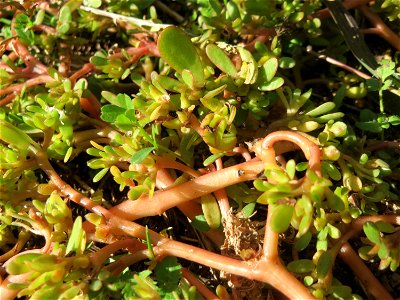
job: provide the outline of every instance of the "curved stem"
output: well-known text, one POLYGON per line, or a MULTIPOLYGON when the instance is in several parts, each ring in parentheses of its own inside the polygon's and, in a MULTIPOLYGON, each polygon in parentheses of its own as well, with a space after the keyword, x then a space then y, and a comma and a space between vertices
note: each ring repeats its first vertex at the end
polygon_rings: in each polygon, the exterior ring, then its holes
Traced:
POLYGON ((17 242, 15 244, 13 248, 0 256, 0 263, 2 263, 6 261, 20 252, 23 248, 26 243, 29 239, 31 235, 30 232, 26 231, 20 231, 17 242))
POLYGON ((273 147, 276 142, 283 141, 288 141, 293 143, 300 147, 300 148, 304 153, 309 162, 310 169, 320 174, 320 168, 321 152, 318 146, 307 138, 298 133, 294 131, 278 131, 269 134, 262 140, 261 149, 257 149, 259 153, 256 154, 265 162, 272 165, 276 165, 275 155, 275 151, 273 147))
POLYGON ((152 198, 145 196, 133 201, 126 201, 112 208, 110 211, 124 219, 133 220, 148 216, 160 215, 167 210, 173 207, 202 196, 214 192, 219 189, 241 182, 254 179, 264 170, 264 163, 259 161, 250 161, 223 169, 215 172, 209 173, 179 185, 160 191, 156 191, 152 198))
POLYGON ((339 257, 351 268, 354 273, 360 280, 367 291, 376 299, 388 299, 386 300, 394 299, 388 292, 384 286, 378 280, 353 249, 350 244, 346 242, 342 246, 339 252, 339 257))
POLYGON ((389 28, 378 15, 371 11, 367 6, 363 5, 364 6, 359 7, 359 9, 362 13, 373 25, 379 32, 379 35, 383 38, 394 47, 398 51, 400 51, 400 37, 389 28))
POLYGON ((96 268, 100 268, 106 259, 110 257, 111 255, 117 251, 125 248, 132 252, 135 252, 139 250, 148 249, 145 245, 138 241, 134 239, 123 239, 125 240, 120 240, 108 245, 104 247, 98 251, 89 255, 90 258, 94 267, 96 268))
POLYGON ((36 77, 31 79, 30 79, 25 82, 12 85, 11 85, 0 90, 0 96, 6 95, 10 93, 20 93, 24 87, 28 88, 37 85, 43 84, 54 80, 51 76, 47 75, 40 75, 36 77))

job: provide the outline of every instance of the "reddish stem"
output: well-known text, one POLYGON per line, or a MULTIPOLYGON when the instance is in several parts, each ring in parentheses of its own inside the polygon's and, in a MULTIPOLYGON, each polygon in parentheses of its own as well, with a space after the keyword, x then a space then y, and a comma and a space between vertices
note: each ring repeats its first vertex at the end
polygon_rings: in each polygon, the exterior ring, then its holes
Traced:
POLYGON ((342 246, 339 253, 339 257, 351 268, 354 273, 360 280, 363 285, 368 291, 375 299, 388 299, 386 300, 394 299, 388 292, 384 287, 378 280, 353 249, 350 244, 346 242, 342 246))
POLYGON ((191 285, 196 287, 197 291, 206 299, 218 299, 218 297, 204 285, 205 284, 201 281, 192 273, 187 269, 183 268, 181 269, 182 275, 191 285))
POLYGON ((359 9, 363 14, 373 25, 378 31, 378 34, 394 47, 398 51, 400 51, 400 37, 389 28, 378 15, 371 11, 367 6, 363 5, 363 6, 359 7, 359 9))

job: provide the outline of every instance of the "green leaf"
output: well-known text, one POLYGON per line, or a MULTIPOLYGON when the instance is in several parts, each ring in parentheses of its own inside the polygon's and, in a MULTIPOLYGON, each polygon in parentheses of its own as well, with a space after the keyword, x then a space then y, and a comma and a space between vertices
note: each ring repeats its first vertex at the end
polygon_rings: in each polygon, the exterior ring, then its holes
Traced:
POLYGON ((379 221, 375 223, 375 224, 380 232, 387 233, 394 233, 396 231, 395 227, 391 224, 383 221, 379 221))
POLYGON ((196 48, 184 31, 174 26, 170 26, 163 30, 158 39, 158 47, 161 57, 173 68, 180 73, 181 73, 186 69, 192 73, 195 81, 195 86, 198 88, 204 86, 204 67, 196 48))
POLYGON ((319 258, 317 265, 317 278, 319 279, 323 279, 328 273, 331 267, 333 261, 331 253, 327 252, 324 252, 319 258))
POLYGON ((306 115, 313 117, 316 117, 327 113, 335 108, 335 103, 333 102, 326 102, 306 113, 306 115))
POLYGON ((94 176, 93 181, 93 182, 97 182, 101 180, 107 173, 109 169, 110 168, 104 168, 101 170, 94 176))
POLYGON ((117 107, 122 108, 126 110, 133 110, 134 108, 134 106, 131 98, 126 94, 121 94, 115 95, 112 93, 107 91, 103 91, 101 94, 109 103, 117 107))
POLYGON ((237 49, 239 53, 242 60, 242 65, 241 69, 239 73, 241 78, 243 78, 245 84, 252 84, 256 82, 258 75, 258 66, 256 61, 252 55, 251 52, 246 49, 242 47, 237 47, 237 49))
POLYGON ((377 226, 372 222, 366 222, 363 226, 363 230, 369 240, 376 244, 381 244, 381 237, 380 232, 377 226))
POLYGON ((328 229, 328 233, 333 239, 337 239, 340 238, 341 234, 340 230, 334 226, 328 223, 327 225, 328 229))
POLYGON ((331 178, 336 181, 340 180, 342 176, 339 170, 331 163, 330 162, 324 161, 322 164, 322 168, 329 176, 331 178))
POLYGON ((244 214, 246 218, 248 218, 253 214, 256 204, 256 202, 252 202, 250 203, 249 203, 245 206, 243 207, 242 211, 244 214))
POLYGON ((221 214, 220 209, 218 203, 215 198, 212 194, 207 194, 209 195, 202 196, 201 199, 201 204, 204 215, 207 222, 210 228, 215 229, 219 227, 221 223, 221 214))
POLYGON ((190 70, 186 69, 184 70, 183 70, 181 74, 182 78, 182 79, 186 85, 190 87, 193 91, 196 88, 195 81, 193 74, 190 70))
POLYGON ((390 250, 386 245, 385 243, 381 243, 378 251, 378 257, 382 260, 386 259, 388 258, 390 254, 390 250))
POLYGON ((58 269, 62 269, 62 265, 58 264, 57 263, 57 259, 55 255, 44 254, 40 256, 29 262, 26 262, 29 267, 34 271, 42 272, 54 270, 58 269))
POLYGON ((215 17, 221 14, 222 8, 221 4, 216 0, 198 0, 196 1, 199 6, 199 9, 202 15, 206 17, 215 17))
POLYGON ((82 254, 85 248, 86 242, 86 235, 82 228, 82 218, 83 217, 79 216, 75 219, 68 243, 66 249, 66 255, 74 251, 77 255, 78 255, 82 254))
POLYGON ((51 224, 63 223, 67 221, 67 220, 71 220, 70 222, 72 223, 71 215, 71 211, 67 205, 58 194, 57 192, 52 192, 50 196, 47 200, 44 206, 44 216, 47 222, 51 224))
POLYGON ((0 120, 0 140, 4 141, 5 143, 10 144, 15 147, 19 149, 24 156, 30 150, 36 153, 39 151, 40 147, 37 143, 24 132, 13 125, 3 120, 0 120))
POLYGON ((296 240, 295 244, 295 248, 297 251, 301 251, 305 249, 309 244, 311 240, 312 236, 312 233, 309 231, 306 232, 306 233, 301 236, 301 237, 296 240))
POLYGON ((8 274, 13 275, 17 275, 29 272, 31 269, 27 263, 41 256, 43 254, 39 253, 27 253, 25 254, 21 254, 14 258, 10 259, 10 261, 6 264, 6 268, 5 268, 8 274))
POLYGON ((202 232, 206 232, 210 230, 210 226, 208 225, 204 215, 198 215, 191 221, 191 225, 196 229, 202 232))
POLYGON ((290 262, 287 266, 287 268, 290 272, 299 274, 308 273, 312 272, 313 271, 315 267, 312 261, 313 260, 305 259, 301 259, 290 262))
POLYGON ((148 148, 143 148, 136 152, 135 153, 131 158, 130 163, 133 164, 138 164, 140 163, 149 156, 149 154, 156 148, 152 147, 146 147, 148 148))
POLYGON ((289 228, 292 217, 294 211, 294 207, 289 205, 283 204, 285 205, 278 205, 274 206, 270 205, 268 209, 273 209, 271 217, 271 227, 274 232, 281 233, 285 232, 288 228, 289 228))
POLYGON ((181 271, 181 266, 178 262, 177 257, 165 257, 162 261, 158 263, 154 270, 158 286, 162 291, 164 293, 175 291, 177 289, 182 276, 181 271))
POLYGON ((15 30, 20 41, 29 46, 34 44, 34 38, 35 38, 33 30, 29 29, 33 26, 33 22, 30 19, 26 14, 21 13, 16 15, 15 20, 15 30))
POLYGON ((204 160, 203 164, 204 166, 208 166, 213 163, 218 159, 224 156, 226 154, 222 153, 216 153, 218 154, 214 154, 210 156, 205 160, 204 160))
POLYGON ((102 0, 83 0, 83 5, 90 7, 97 8, 99 8, 102 4, 102 0))
POLYGON ((371 255, 369 253, 372 248, 374 247, 370 245, 366 246, 364 246, 359 248, 358 251, 360 257, 365 260, 369 260, 371 259, 371 255))
POLYGON ((261 68, 260 73, 261 78, 265 80, 266 82, 270 82, 274 77, 277 71, 278 67, 278 59, 274 57, 272 57, 265 62, 261 68))
POLYGON ((96 67, 100 67, 105 66, 109 63, 109 59, 107 59, 107 57, 100 56, 100 54, 96 54, 90 58, 90 63, 94 64, 96 67))
POLYGON ((150 260, 154 260, 155 258, 155 256, 153 248, 150 237, 148 226, 146 224, 145 231, 146 229, 145 235, 146 233, 146 244, 150 254, 149 258, 150 260))
POLYGON ((226 5, 226 19, 233 21, 234 21, 239 18, 240 18, 240 10, 238 6, 235 2, 231 1, 229 1, 226 5))
POLYGON ((222 71, 232 77, 234 77, 237 75, 237 71, 235 66, 230 59, 223 50, 214 44, 208 44, 206 48, 206 53, 211 62, 215 65, 222 71))
POLYGON ((116 121, 117 117, 124 114, 126 110, 123 108, 114 105, 108 104, 110 105, 106 105, 102 106, 101 110, 101 114, 100 118, 104 121, 111 123, 113 123, 116 121))
POLYGON ((279 169, 266 169, 265 172, 264 172, 269 181, 276 182, 280 184, 283 184, 289 182, 289 178, 285 172, 283 170, 279 169))
POLYGON ((279 60, 279 67, 283 69, 289 69, 294 67, 296 63, 294 59, 290 57, 281 57, 279 60))
POLYGON ((375 133, 379 133, 382 132, 382 128, 380 124, 375 120, 371 121, 363 122, 357 122, 355 123, 356 127, 357 127, 363 130, 375 133))
POLYGON ((290 159, 286 164, 286 171, 289 178, 289 179, 293 180, 295 175, 296 169, 296 163, 294 159, 290 159))
POLYGON ((400 125, 400 117, 396 115, 393 115, 388 117, 388 121, 391 125, 396 126, 396 125, 400 125))
POLYGON ((337 299, 349 299, 352 293, 352 291, 350 287, 341 285, 339 286, 333 286, 332 289, 332 295, 337 299))
POLYGON ((70 28, 70 23, 72 20, 71 10, 69 6, 68 5, 64 5, 60 10, 59 15, 59 19, 60 23, 58 27, 58 32, 62 34, 67 34, 70 28))
POLYGON ((284 83, 284 79, 281 77, 274 77, 271 81, 260 84, 258 88, 262 91, 272 91, 277 89, 283 85, 284 83))
POLYGON ((339 122, 335 122, 329 129, 330 132, 334 133, 336 137, 342 137, 346 135, 347 131, 347 127, 346 123, 338 121, 339 122))

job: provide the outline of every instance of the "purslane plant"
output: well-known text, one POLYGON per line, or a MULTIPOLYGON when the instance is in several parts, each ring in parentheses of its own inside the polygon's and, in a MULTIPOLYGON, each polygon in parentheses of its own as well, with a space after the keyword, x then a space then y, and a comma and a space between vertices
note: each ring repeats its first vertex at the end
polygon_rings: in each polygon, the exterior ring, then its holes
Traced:
MULTIPOLYGON (((368 295, 390 299, 393 295, 382 284, 363 260, 377 263, 380 270, 396 271, 400 263, 397 208, 398 142, 372 140, 397 135, 389 128, 399 124, 398 112, 385 109, 388 89, 395 90, 396 57, 381 62, 376 79, 336 60, 324 59, 353 74, 340 73, 334 80, 320 78, 303 80, 302 75, 310 60, 300 58, 307 44, 324 46, 324 29, 316 16, 323 16, 320 0, 308 3, 277 1, 268 9, 258 1, 192 1, 181 11, 193 20, 181 27, 160 25, 158 15, 182 21, 177 14, 157 1, 129 1, 130 9, 111 1, 71 1, 59 7, 43 1, 38 6, 11 2, 1 6, 3 59, 0 63, 0 171, 0 247, 3 266, 0 294, 2 298, 107 299, 111 297, 169 299, 252 297, 244 291, 245 280, 262 283, 252 292, 264 298, 270 286, 291 299, 308 298, 361 299, 335 271, 338 255, 359 278, 368 295), (185 215, 193 228, 212 243, 202 248, 168 236, 170 228, 149 228, 141 223, 176 207, 185 215), (221 280, 212 289, 182 266, 186 260, 221 271, 221 280), (90 55, 78 59, 72 49, 104 34, 120 44, 113 49, 91 51, 90 55), (354 99, 366 101, 374 96, 376 100, 358 115, 345 116, 344 111, 354 99), (304 88, 314 82, 326 83, 325 97, 318 99, 319 87, 304 88), (126 13, 134 17, 148 15, 151 20, 144 23, 126 17, 126 13), (133 268, 148 259, 146 271, 133 268), (98 8, 119 14, 98 13, 98 8), (74 167, 78 174, 69 174, 66 170, 74 167), (291 35, 296 31, 302 32, 297 39, 291 35)), ((333 68, 324 75, 332 77, 339 72, 333 68)))

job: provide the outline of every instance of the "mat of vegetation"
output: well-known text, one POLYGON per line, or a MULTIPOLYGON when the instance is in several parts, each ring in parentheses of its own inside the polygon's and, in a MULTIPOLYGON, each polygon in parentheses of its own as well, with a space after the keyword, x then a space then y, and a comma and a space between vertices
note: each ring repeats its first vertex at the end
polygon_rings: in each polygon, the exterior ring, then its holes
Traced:
POLYGON ((399 210, 400 150, 399 133, 400 117, 400 0, 394 0, 263 0, 68 0, 0 1, 0 277, 0 299, 9 299, 283 299, 393 299, 400 296, 400 217, 399 210))

